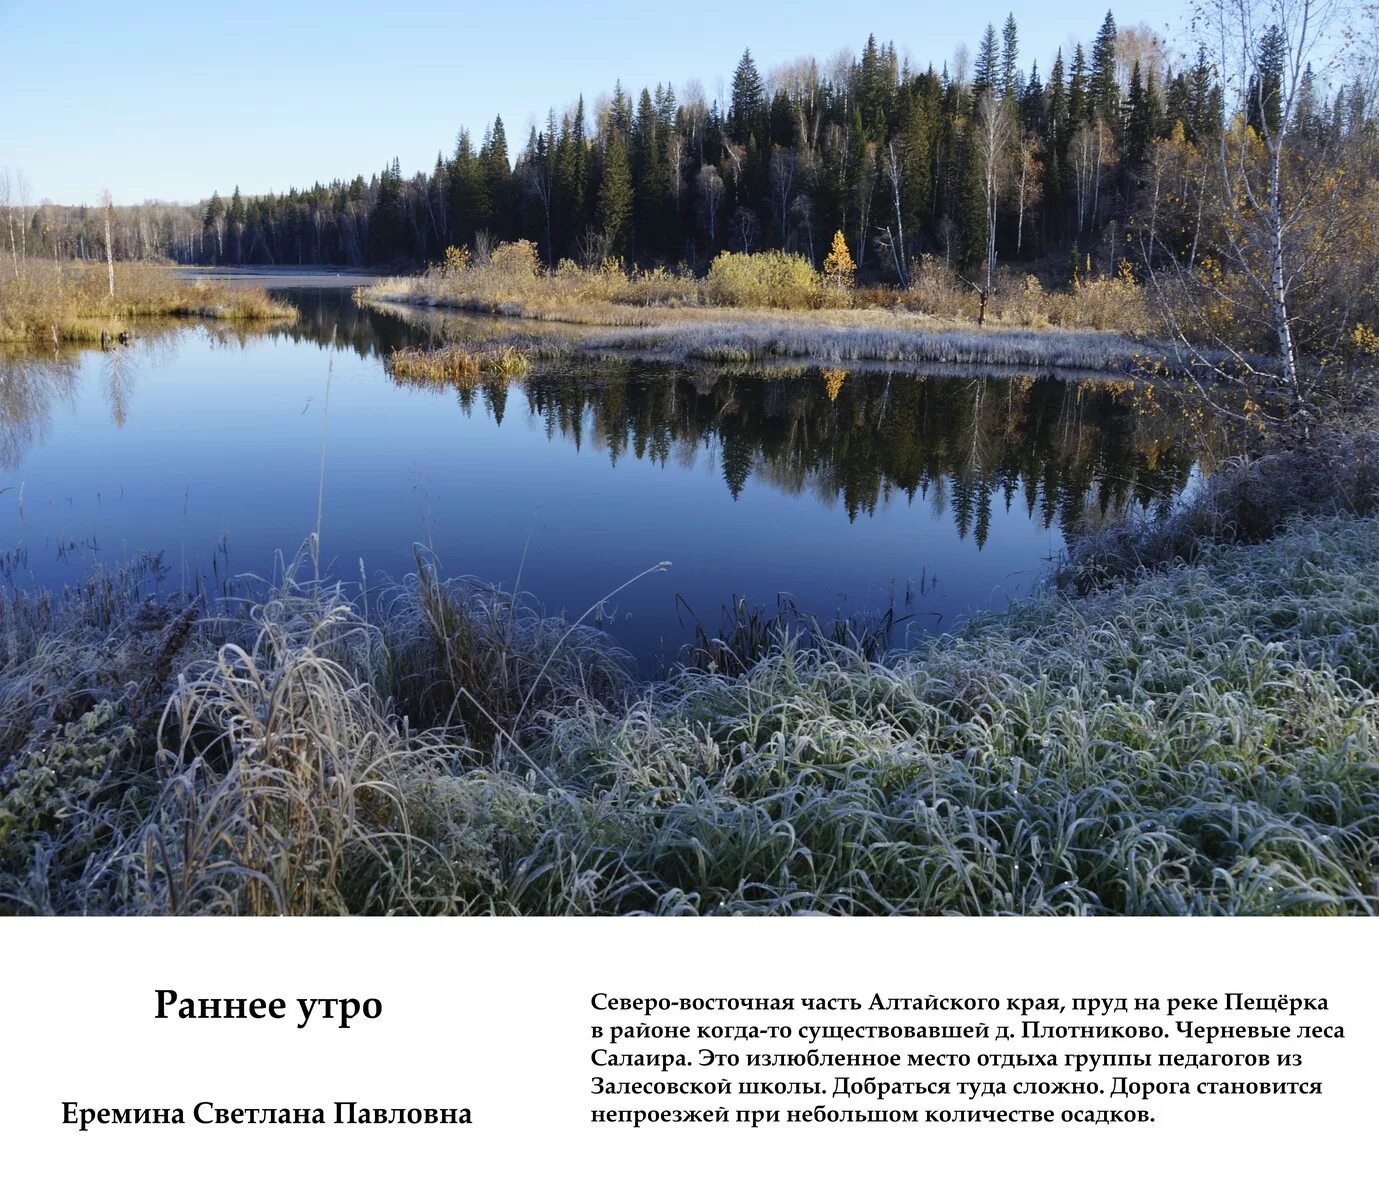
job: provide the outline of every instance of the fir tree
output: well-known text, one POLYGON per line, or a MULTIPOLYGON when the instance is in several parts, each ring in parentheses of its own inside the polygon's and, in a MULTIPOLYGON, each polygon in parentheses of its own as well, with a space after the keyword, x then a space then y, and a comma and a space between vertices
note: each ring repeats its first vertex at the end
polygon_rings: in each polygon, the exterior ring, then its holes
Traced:
POLYGON ((1088 98, 1088 87, 1086 59, 1082 45, 1078 44, 1075 48, 1069 83, 1068 110, 1069 119, 1067 135, 1069 139, 1076 128, 1086 123, 1091 119, 1092 113, 1088 98))
POLYGON ((1090 75, 1088 82, 1088 101, 1090 116, 1101 118, 1114 129, 1118 127, 1120 115, 1119 91, 1115 76, 1117 29, 1113 14, 1108 11, 1093 44, 1090 75))
POLYGON ((230 242, 230 247, 235 261, 238 265, 243 262, 244 232, 246 217, 246 210, 240 189, 237 185, 233 191, 232 198, 227 213, 227 226, 230 242))
POLYGON ((887 102, 890 90, 888 76, 890 70, 885 56, 879 49, 874 35, 869 35, 860 64, 856 89, 865 133, 875 141, 885 140, 887 125, 887 102))
POLYGON ((997 87, 999 83, 999 57, 996 32, 993 24, 987 24, 977 55, 974 71, 973 90, 974 97, 984 91, 997 87))
POLYGON ((1250 126, 1263 136, 1272 136, 1280 130, 1282 109, 1282 78, 1286 63, 1286 43, 1278 26, 1274 25, 1266 30, 1261 38, 1248 86, 1248 118, 1250 126))
POLYGON ((405 217, 403 202, 401 173, 399 162, 395 159, 378 177, 374 207, 368 224, 367 261, 375 265, 387 265, 401 257, 401 238, 405 217))
POLYGON ((1133 173, 1144 164, 1152 134, 1146 93, 1142 81, 1140 62, 1136 60, 1132 69, 1126 105, 1126 167, 1133 173))
POLYGON ((480 153, 492 231, 499 238, 508 238, 516 232, 513 217, 515 205, 511 190, 512 173, 505 132, 501 117, 497 115, 480 153))
POLYGON ((1021 123, 1028 129, 1044 136, 1048 134, 1045 95, 1037 63, 1032 63, 1030 73, 1020 98, 1020 109, 1021 123))
POLYGON ((455 240, 460 244, 471 244, 478 230, 490 228, 491 213, 483 166, 474 151, 468 130, 462 128, 457 138, 456 153, 449 170, 449 191, 450 225, 455 240))
POLYGON ((1017 97, 1020 84, 1018 66, 1018 29, 1012 12, 1007 18, 1003 30, 1003 39, 1001 65, 1001 88, 1003 98, 1009 100, 1017 97))
POLYGON ((610 255, 620 256, 626 252, 634 199, 631 175, 626 146, 621 136, 615 132, 609 138, 604 151, 602 176, 599 193, 599 215, 610 255))
POLYGON ((733 75, 731 94, 731 103, 728 116, 728 131, 736 142, 745 143, 761 122, 765 100, 764 85, 748 48, 743 54, 733 75))
POLYGON ((213 247, 214 262, 218 263, 224 252, 222 236, 223 225, 225 218, 225 206, 218 193, 213 191, 212 199, 207 203, 203 219, 203 236, 208 244, 213 247))
POLYGON ((1061 51, 1058 51, 1051 69, 1048 90, 1048 133, 1060 150, 1066 146, 1066 140, 1070 134, 1069 107, 1069 99, 1065 83, 1065 72, 1061 51))

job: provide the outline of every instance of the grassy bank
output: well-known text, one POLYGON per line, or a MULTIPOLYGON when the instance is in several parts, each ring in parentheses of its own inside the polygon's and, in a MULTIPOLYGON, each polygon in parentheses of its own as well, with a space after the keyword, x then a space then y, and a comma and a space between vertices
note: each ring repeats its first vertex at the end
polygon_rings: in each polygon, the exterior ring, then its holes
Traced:
POLYGON ((834 645, 779 643, 741 674, 685 670, 659 686, 633 683, 625 660, 597 632, 552 620, 473 581, 442 582, 428 566, 368 615, 339 590, 287 580, 249 615, 208 617, 196 607, 149 599, 151 566, 95 577, 59 603, 7 593, 0 609, 0 902, 7 911, 699 913, 1367 913, 1379 908, 1379 519, 1327 518, 1296 524, 1260 546, 1204 546, 1195 561, 1074 599, 1056 593, 879 663, 834 645))
POLYGON ((551 271, 541 269, 530 243, 500 245, 480 263, 461 253, 421 275, 381 280, 357 292, 364 303, 446 309, 543 324, 545 338, 573 351, 747 363, 787 357, 822 362, 940 363, 1124 371, 1164 356, 1146 337, 1155 330, 1142 289, 1126 278, 1082 280, 1061 291, 1047 291, 1032 276, 1004 277, 987 304, 985 325, 977 327, 981 302, 975 290, 940 262, 922 264, 910 288, 858 288, 820 275, 802 258, 782 254, 720 255, 703 279, 684 271, 627 271, 617 262, 587 269, 568 262, 551 271))
POLYGON ((0 342, 54 344, 65 342, 99 342, 103 334, 111 338, 133 331, 141 320, 188 317, 240 322, 266 322, 294 320, 297 311, 291 306, 271 299, 265 291, 211 280, 183 281, 171 267, 137 262, 116 263, 114 295, 110 294, 109 279, 105 265, 28 262, 21 273, 0 275, 0 342))

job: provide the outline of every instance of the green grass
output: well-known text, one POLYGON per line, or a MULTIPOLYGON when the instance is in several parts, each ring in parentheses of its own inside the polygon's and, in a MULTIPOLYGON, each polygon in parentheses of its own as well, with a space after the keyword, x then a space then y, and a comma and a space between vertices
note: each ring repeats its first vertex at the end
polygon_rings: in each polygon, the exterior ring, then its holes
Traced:
POLYGON ((631 684, 614 649, 592 630, 569 631, 518 600, 438 582, 426 569, 368 618, 337 589, 289 579, 250 614, 191 623, 185 606, 143 597, 145 575, 96 576, 62 604, 6 593, 0 623, 0 905, 17 912, 1027 913, 1050 914, 1373 913, 1379 906, 1379 519, 1322 518, 1299 524, 1261 545, 1204 548, 1197 560, 1072 600, 1055 593, 878 663, 836 644, 779 642, 737 675, 684 669, 662 684, 631 684))

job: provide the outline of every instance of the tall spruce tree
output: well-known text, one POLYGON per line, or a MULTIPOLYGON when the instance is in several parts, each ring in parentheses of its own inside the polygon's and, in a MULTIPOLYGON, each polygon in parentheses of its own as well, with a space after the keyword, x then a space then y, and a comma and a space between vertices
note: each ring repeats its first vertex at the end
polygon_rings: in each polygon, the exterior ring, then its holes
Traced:
POLYGON ((974 96, 984 91, 997 88, 999 84, 1000 63, 995 26, 989 23, 983 33, 974 68, 973 89, 974 96))
POLYGON ((484 182, 490 213, 491 231, 500 238, 512 237, 516 231, 514 197, 512 193, 512 172, 505 131, 501 116, 496 116, 481 151, 484 182))
POLYGON ((1001 90, 1003 98, 1010 100, 1018 97, 1020 85, 1018 65, 1018 53, 1019 45, 1017 24, 1012 12, 1007 18, 1003 29, 1001 67, 1001 90))
POLYGON ((1093 43, 1088 90, 1089 115, 1104 120, 1113 129, 1119 128, 1120 108, 1119 90, 1116 80, 1117 41, 1118 31, 1113 15, 1109 10, 1093 43))
POLYGON ((598 208, 602 229, 609 253, 615 257, 627 253, 634 200, 631 172, 626 145, 620 133, 616 132, 610 134, 604 149, 598 208))
POLYGON ((449 182, 450 223, 455 240, 462 245, 471 245, 478 230, 489 228, 492 215, 483 165, 474 151, 469 132, 462 128, 458 134, 455 156, 450 165, 449 182))
POLYGON ((762 123, 765 104, 765 88, 749 49, 745 49, 734 72, 731 93, 731 102, 728 117, 728 132, 735 142, 745 144, 762 123))

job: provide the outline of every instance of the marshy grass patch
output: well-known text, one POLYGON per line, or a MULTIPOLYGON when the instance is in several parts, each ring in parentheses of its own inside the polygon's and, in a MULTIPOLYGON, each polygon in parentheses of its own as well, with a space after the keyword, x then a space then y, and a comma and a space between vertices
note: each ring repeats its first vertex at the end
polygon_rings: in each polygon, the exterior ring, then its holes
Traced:
POLYGON ((142 262, 119 262, 114 265, 115 289, 111 296, 106 265, 40 262, 29 260, 21 272, 0 276, 0 342, 39 344, 94 343, 134 331, 140 321, 162 318, 197 318, 240 323, 270 323, 294 321, 298 314, 294 306, 272 298, 263 290, 208 280, 184 281, 171 266, 142 262))
POLYGON ((615 259, 587 267, 567 261, 543 270, 532 242, 502 243, 481 257, 453 247, 443 263, 419 275, 383 279, 356 292, 359 303, 463 311, 554 325, 571 350, 597 353, 655 354, 743 362, 795 356, 819 361, 938 362, 1115 371, 1141 369, 1147 361, 1167 361, 1172 355, 1151 340, 1159 330, 1142 286, 1127 274, 1076 279, 1065 288, 1047 288, 1033 275, 1002 273, 988 301, 985 327, 978 328, 978 291, 942 260, 927 255, 915 264, 910 286, 852 286, 821 274, 802 256, 781 251, 717 254, 702 279, 683 268, 628 269, 615 259))
POLYGON ((404 382, 431 386, 470 385, 485 379, 503 381, 521 379, 529 373, 533 362, 528 354, 513 346, 481 347, 468 348, 456 345, 430 349, 414 347, 395 350, 386 361, 386 370, 393 379, 404 382))

